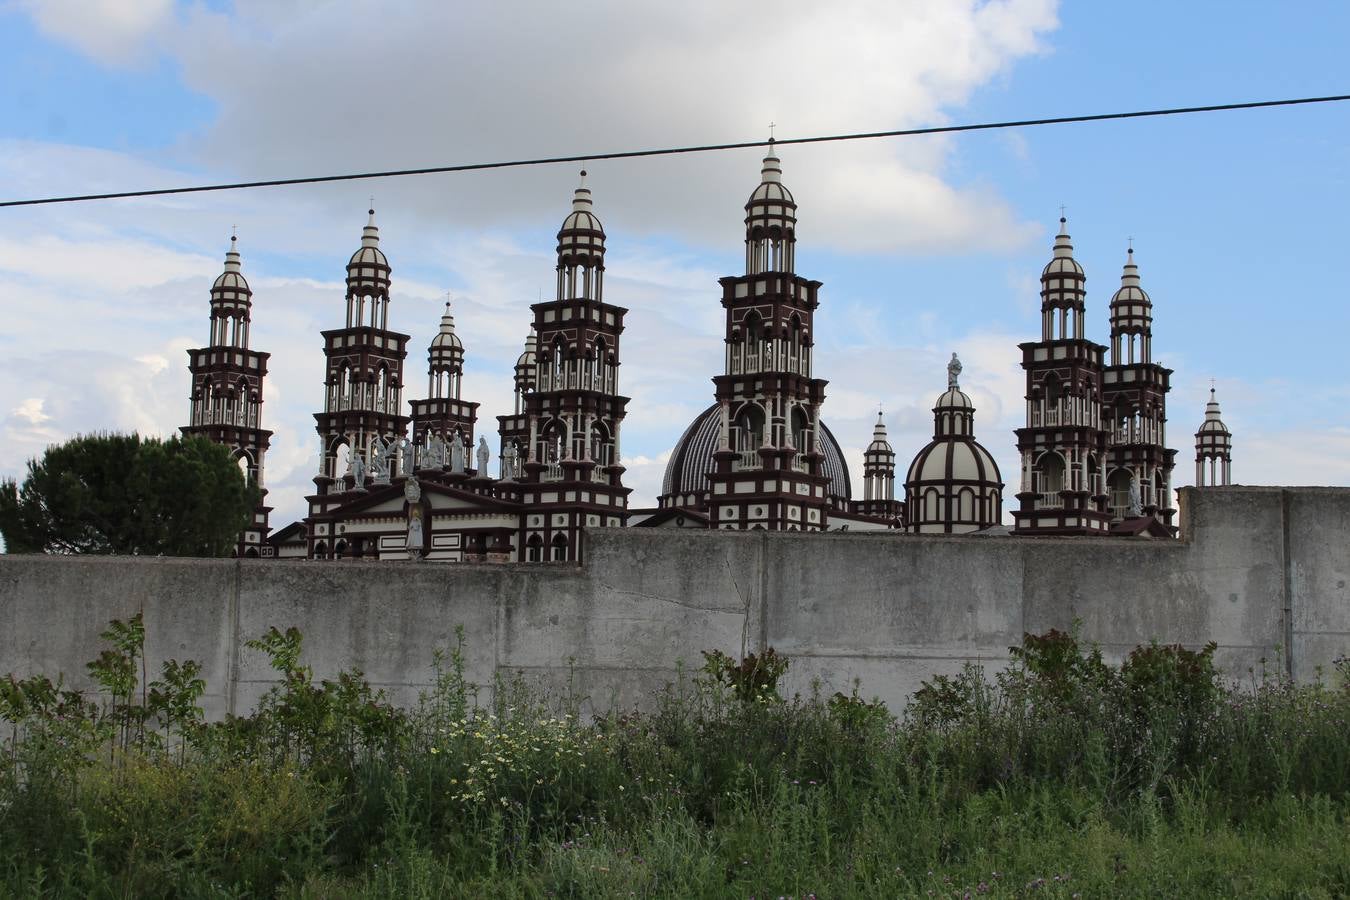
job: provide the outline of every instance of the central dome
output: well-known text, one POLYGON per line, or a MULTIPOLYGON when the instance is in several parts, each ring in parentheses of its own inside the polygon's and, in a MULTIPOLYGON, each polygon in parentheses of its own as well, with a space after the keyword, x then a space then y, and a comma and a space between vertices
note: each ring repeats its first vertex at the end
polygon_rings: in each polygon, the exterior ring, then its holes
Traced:
MULTIPOLYGON (((714 403, 700 414, 685 431, 675 446, 665 472, 659 506, 663 508, 674 507, 696 508, 706 504, 706 496, 711 489, 708 475, 714 468, 713 455, 717 448, 721 417, 720 405, 714 403)), ((823 474, 830 479, 828 490, 833 506, 846 502, 852 497, 848 470, 838 443, 826 425, 821 421, 820 427, 823 455, 823 474)))

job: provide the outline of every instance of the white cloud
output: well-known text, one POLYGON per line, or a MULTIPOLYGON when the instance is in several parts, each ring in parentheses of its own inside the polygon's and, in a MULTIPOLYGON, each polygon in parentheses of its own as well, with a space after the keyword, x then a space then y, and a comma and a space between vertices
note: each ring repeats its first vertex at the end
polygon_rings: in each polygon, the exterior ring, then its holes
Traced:
MULTIPOLYGON (((540 1, 470 11, 448 4, 373 4, 359 0, 318 4, 240 3, 230 15, 196 9, 177 24, 169 46, 191 86, 216 101, 220 117, 192 149, 212 166, 246 178, 407 167, 761 138, 776 119, 779 137, 906 127, 944 121, 944 112, 1042 46, 1042 38, 1057 26, 1056 0, 856 0, 824 6, 804 0, 740 3, 700 0, 677 7, 603 2, 577 9, 540 1)), ((952 186, 944 176, 949 143, 931 139, 783 148, 788 183, 803 199, 803 229, 819 242, 850 250, 1008 248, 1025 240, 1029 230, 987 186, 952 186)), ((758 152, 592 164, 598 209, 611 229, 680 236, 704 246, 731 246, 740 225, 740 204, 754 182, 758 152)), ((417 210, 423 219, 472 229, 555 216, 573 172, 547 168, 376 182, 372 188, 381 205, 417 210)), ((346 186, 343 206, 363 187, 346 186)))
POLYGON ((147 42, 171 21, 173 13, 173 0, 19 0, 18 6, 28 12, 41 31, 51 37, 69 44, 105 64, 124 65, 143 59, 147 42))

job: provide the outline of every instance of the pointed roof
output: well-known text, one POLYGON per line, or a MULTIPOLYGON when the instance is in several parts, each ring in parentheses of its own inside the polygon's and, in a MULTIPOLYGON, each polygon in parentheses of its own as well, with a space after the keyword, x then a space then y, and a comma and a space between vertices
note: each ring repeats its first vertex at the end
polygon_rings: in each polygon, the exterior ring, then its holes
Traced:
POLYGON ((455 333, 453 316, 451 312, 451 302, 447 300, 438 333, 433 339, 430 346, 434 348, 447 348, 462 349, 462 343, 455 333))
MULTIPOLYGON (((388 261, 384 254, 379 247, 379 232, 375 217, 375 212, 372 206, 368 211, 368 221, 363 230, 360 247, 350 258, 349 267, 361 265, 366 266, 378 265, 388 268, 388 261)), ((356 273, 349 272, 349 278, 356 273)))
POLYGON ((1217 400, 1215 388, 1211 387, 1209 400, 1206 405, 1205 418, 1197 432, 1197 437, 1204 434, 1217 433, 1226 435, 1232 434, 1221 418, 1220 404, 1217 400))
POLYGON ((230 244, 225 256, 224 270, 213 283, 212 288, 213 295, 228 293, 251 293, 248 283, 242 274, 241 263, 241 256, 237 248, 237 236, 231 235, 230 244))
POLYGON ((893 453, 893 448, 889 443, 883 413, 880 409, 874 429, 872 442, 868 446, 866 452, 871 453, 878 452, 893 453))
MULTIPOLYGON (((1120 288, 1116 291, 1111 300, 1112 314, 1117 315, 1117 307, 1138 306, 1151 307, 1151 299, 1141 285, 1138 267, 1134 260, 1132 245, 1127 250, 1127 258, 1123 267, 1120 288)), ((1127 314, 1127 310, 1121 309, 1118 314, 1127 314)), ((1143 315, 1148 315, 1146 309, 1143 315)))
POLYGON ((1071 273, 1081 277, 1085 274, 1082 267, 1073 256, 1073 247, 1070 236, 1067 230, 1067 219, 1062 215, 1059 221, 1060 226, 1053 247, 1052 258, 1043 269, 1042 277, 1066 273, 1071 273))

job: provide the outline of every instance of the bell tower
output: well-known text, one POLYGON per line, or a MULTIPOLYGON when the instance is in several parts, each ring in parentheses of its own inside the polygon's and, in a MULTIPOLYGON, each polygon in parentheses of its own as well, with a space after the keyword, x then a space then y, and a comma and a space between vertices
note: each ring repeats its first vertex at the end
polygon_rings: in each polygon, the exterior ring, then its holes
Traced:
POLYGON ((864 451, 864 499, 858 506, 858 510, 867 515, 898 520, 904 520, 904 502, 895 500, 895 453, 888 439, 883 416, 879 410, 872 441, 864 451))
POLYGON ((1021 460, 1021 488, 1017 496, 1019 507, 1014 513, 1016 533, 1061 535, 1106 534, 1109 528, 1103 473, 1106 462, 1106 436, 1102 428, 1102 364, 1106 347, 1085 339, 1085 272, 1076 261, 1065 218, 1061 217, 1052 257, 1041 274, 1042 340, 1020 344, 1026 376, 1026 426, 1015 431, 1021 460))
MULTIPOLYGON (((406 438, 409 417, 403 414, 403 368, 409 336, 389 329, 390 280, 391 268, 380 247, 374 209, 370 209, 359 247, 352 255, 346 267, 345 327, 322 332, 325 360, 325 391, 323 411, 314 414, 319 441, 319 470, 314 479, 317 493, 309 498, 311 516, 340 506, 345 492, 364 490, 367 482, 385 483, 401 472, 398 448, 406 438)), ((332 536, 324 533, 328 525, 316 522, 308 533, 312 556, 315 545, 333 546, 332 536)))
POLYGON ((1172 527, 1174 514, 1171 482, 1176 452, 1165 447, 1166 400, 1172 371, 1152 361, 1152 301, 1141 285, 1132 247, 1128 248, 1120 285, 1110 304, 1110 363, 1102 371, 1102 406, 1108 441, 1107 468, 1108 510, 1113 522, 1144 516, 1153 516, 1162 525, 1172 527))
POLYGON ((503 452, 509 437, 525 437, 525 459, 515 463, 520 470, 519 500, 531 508, 522 534, 524 561, 579 561, 584 557, 583 528, 625 525, 629 490, 623 486, 620 458, 620 428, 629 398, 618 394, 620 343, 626 309, 604 301, 605 231, 594 211, 584 169, 569 212, 558 233, 555 299, 533 304, 534 321, 530 342, 516 369, 516 386, 526 430, 515 436, 508 421, 522 417, 503 417, 503 452), (532 354, 534 370, 533 381, 520 370, 532 354))
POLYGON ((1196 474, 1195 483, 1196 487, 1215 486, 1226 486, 1231 484, 1231 459, 1232 439, 1231 432, 1222 420, 1220 408, 1214 388, 1211 388, 1210 398, 1206 406, 1205 418, 1196 434, 1196 474))
POLYGON ((448 442, 457 438, 465 449, 465 459, 471 458, 474 444, 474 431, 479 403, 463 401, 461 395, 464 358, 464 346, 455 331, 451 305, 447 300, 438 332, 428 348, 428 386, 426 399, 411 399, 413 444, 424 447, 431 436, 436 435, 448 442))
POLYGON ((782 169, 771 142, 761 170, 761 181, 745 204, 745 275, 720 278, 726 321, 724 373, 713 378, 721 419, 713 472, 709 474, 711 528, 821 531, 826 527, 829 479, 822 470, 819 417, 826 381, 812 377, 813 317, 821 284, 795 274, 795 234, 797 204, 782 180, 782 169))
POLYGON ((273 548, 265 542, 270 530, 268 519, 271 508, 265 505, 264 460, 272 432, 262 428, 263 384, 270 355, 249 349, 252 292, 242 272, 236 236, 231 236, 223 271, 216 279, 210 290, 210 332, 208 346, 187 351, 192 382, 189 424, 179 429, 184 436, 204 436, 231 449, 249 481, 259 489, 259 502, 236 548, 236 556, 271 557, 273 548))

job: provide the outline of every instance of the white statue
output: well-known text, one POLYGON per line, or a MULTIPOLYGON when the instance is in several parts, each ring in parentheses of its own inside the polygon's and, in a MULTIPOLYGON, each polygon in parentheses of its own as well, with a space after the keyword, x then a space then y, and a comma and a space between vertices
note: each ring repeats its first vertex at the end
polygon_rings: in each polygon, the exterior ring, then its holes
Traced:
POLYGON ((442 469, 445 464, 446 445, 439 435, 433 434, 426 438, 426 447, 423 455, 424 467, 432 469, 442 469))
POLYGON ((501 476, 503 480, 511 480, 517 477, 517 467, 519 456, 514 441, 507 441, 501 453, 501 476))
POLYGON ((410 557, 416 559, 421 557, 423 548, 423 529, 419 509, 416 514, 410 517, 407 532, 406 547, 410 557))
POLYGON ((350 450, 348 470, 346 474, 352 477, 355 489, 362 489, 366 473, 366 465, 363 455, 359 449, 349 448, 350 450))
POLYGON ((1138 517, 1143 514, 1139 483, 1136 475, 1131 472, 1128 497, 1128 516, 1133 517, 1138 517))
POLYGON ((490 449, 484 436, 480 436, 480 441, 477 449, 478 473, 479 477, 489 477, 488 470, 490 455, 490 449))
POLYGON ((392 441, 387 443, 377 437, 371 446, 369 465, 370 473, 376 483, 387 484, 390 476, 389 464, 392 454, 391 449, 393 445, 392 441))
POLYGON ((417 446, 406 437, 400 437, 394 441, 394 454, 402 453, 402 461, 400 465, 400 472, 410 474, 416 470, 417 456, 417 446))
POLYGON ((405 499, 410 505, 415 505, 420 501, 421 495, 420 484, 415 476, 410 476, 406 479, 404 487, 405 499))
POLYGON ((957 353, 953 352, 947 367, 948 377, 948 389, 959 389, 959 376, 963 368, 961 363, 958 358, 957 353))
POLYGON ((456 474, 465 472, 465 449, 463 440, 460 434, 457 430, 450 440, 450 461, 451 471, 456 474))

